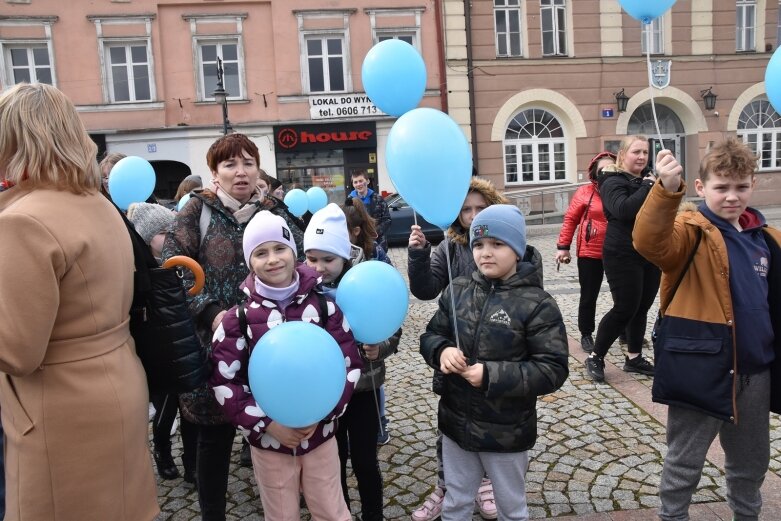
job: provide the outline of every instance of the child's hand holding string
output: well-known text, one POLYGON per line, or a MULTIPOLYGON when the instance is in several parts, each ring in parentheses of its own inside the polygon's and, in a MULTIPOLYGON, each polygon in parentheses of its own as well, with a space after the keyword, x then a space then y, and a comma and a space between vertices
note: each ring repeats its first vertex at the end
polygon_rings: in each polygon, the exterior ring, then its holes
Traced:
POLYGON ((473 386, 478 388, 481 387, 483 381, 484 367, 483 363, 477 363, 467 367, 460 375, 469 382, 473 386))
POLYGON ((460 374, 467 369, 467 362, 462 352, 456 347, 451 346, 443 349, 440 358, 440 370, 446 374, 452 374, 450 373, 460 374))
POLYGON ((370 361, 376 361, 379 357, 379 344, 363 344, 363 350, 366 358, 370 361))
MULTIPOLYGON (((296 449, 300 444, 302 440, 307 439, 302 433, 300 429, 294 429, 283 425, 277 422, 272 422, 267 428, 267 432, 271 434, 276 439, 284 446, 290 449, 296 449)), ((312 426, 312 432, 314 432, 314 426, 312 426)))

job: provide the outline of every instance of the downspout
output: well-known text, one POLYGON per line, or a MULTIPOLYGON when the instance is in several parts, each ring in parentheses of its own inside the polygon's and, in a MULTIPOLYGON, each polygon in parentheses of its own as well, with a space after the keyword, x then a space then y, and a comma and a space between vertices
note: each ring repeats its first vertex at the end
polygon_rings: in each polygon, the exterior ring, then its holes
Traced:
POLYGON ((473 164, 473 174, 476 170, 478 165, 478 153, 476 129, 476 119, 474 89, 473 64, 472 48, 471 19, 471 0, 464 0, 467 63, 468 92, 470 119, 470 123, 473 164))
POLYGON ((440 94, 442 111, 448 114, 448 93, 445 60, 445 46, 442 15, 443 16, 441 4, 444 0, 434 0, 435 15, 438 44, 439 58, 438 62, 440 82, 440 94))

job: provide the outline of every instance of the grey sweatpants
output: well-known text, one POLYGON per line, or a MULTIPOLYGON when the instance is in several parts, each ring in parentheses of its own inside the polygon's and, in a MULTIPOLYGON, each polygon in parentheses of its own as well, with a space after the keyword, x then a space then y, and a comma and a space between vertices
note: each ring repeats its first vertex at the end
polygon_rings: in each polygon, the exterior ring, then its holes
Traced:
POLYGON ((760 489, 768 468, 770 455, 769 436, 770 372, 766 371, 755 375, 739 375, 737 394, 738 424, 727 423, 693 410, 671 406, 668 411, 667 434, 668 453, 665 459, 660 486, 661 505, 658 517, 665 521, 687 521, 690 502, 701 476, 707 452, 717 433, 724 452, 728 503, 738 521, 758 519, 762 503, 760 489))
POLYGON ((511 453, 474 452, 462 450, 458 444, 443 434, 442 439, 446 492, 441 517, 441 521, 462 521, 471 519, 475 505, 475 498, 485 473, 492 481, 499 521, 527 521, 529 517, 525 489, 525 476, 528 466, 528 455, 527 451, 511 453))

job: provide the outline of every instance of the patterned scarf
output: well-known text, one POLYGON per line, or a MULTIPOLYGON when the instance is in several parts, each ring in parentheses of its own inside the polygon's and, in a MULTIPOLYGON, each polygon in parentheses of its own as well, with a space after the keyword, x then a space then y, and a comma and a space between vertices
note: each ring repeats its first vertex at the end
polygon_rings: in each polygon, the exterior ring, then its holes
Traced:
POLYGON ((209 189, 215 193, 226 208, 231 211, 234 217, 240 224, 244 224, 252 218, 259 208, 258 201, 263 197, 258 187, 255 188, 255 192, 249 200, 243 204, 234 198, 223 189, 221 187, 215 179, 212 179, 209 189))

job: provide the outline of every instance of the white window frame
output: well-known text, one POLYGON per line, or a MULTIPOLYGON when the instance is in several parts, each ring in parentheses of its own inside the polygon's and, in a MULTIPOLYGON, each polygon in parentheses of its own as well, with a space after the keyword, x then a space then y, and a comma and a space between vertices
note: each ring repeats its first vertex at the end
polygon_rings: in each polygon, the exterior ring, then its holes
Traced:
POLYGON ((59 19, 55 17, 38 17, 34 18, 18 17, 10 17, 0 21, 0 27, 23 27, 27 29, 35 29, 36 34, 40 34, 40 28, 44 29, 44 37, 0 39, 0 86, 9 87, 15 84, 9 49, 24 48, 30 48, 46 46, 49 58, 49 64, 53 86, 57 87, 57 79, 55 59, 53 51, 52 32, 52 25, 59 19))
POLYGON ((305 86, 308 93, 320 95, 347 92, 351 91, 348 87, 346 79, 347 72, 345 66, 347 59, 347 53, 345 47, 345 40, 343 35, 338 33, 327 33, 323 34, 308 34, 305 38, 304 52, 302 57, 306 62, 306 82, 305 86), (308 50, 308 43, 318 39, 321 43, 322 55, 317 55, 322 62, 323 90, 313 90, 311 83, 310 56, 308 50), (331 77, 329 63, 330 59, 338 56, 341 60, 343 89, 330 89, 331 77), (340 42, 341 54, 330 54, 328 50, 328 40, 337 40, 340 42))
POLYGON ((150 102, 155 101, 154 90, 152 86, 154 76, 151 67, 151 41, 147 38, 140 39, 126 39, 118 40, 110 39, 104 40, 105 77, 107 82, 108 92, 108 101, 113 104, 150 102), (134 65, 146 65, 147 77, 150 99, 139 99, 136 94, 135 89, 135 78, 134 65), (113 72, 115 67, 121 67, 125 68, 127 77, 129 99, 125 100, 117 100, 113 72), (132 54, 131 47, 138 47, 143 45, 145 47, 146 61, 142 63, 136 63, 132 61, 132 54), (120 48, 124 49, 126 61, 124 64, 114 64, 111 59, 111 54, 110 49, 120 48))
POLYGON ((739 117, 737 132, 738 137, 751 148, 758 158, 757 165, 757 171, 778 171, 781 167, 781 118, 766 99, 758 99, 751 102, 744 108, 739 117), (756 118, 765 121, 770 121, 771 117, 775 116, 777 126, 758 126, 754 128, 741 128, 743 121, 743 114, 750 105, 756 102, 760 102, 761 111, 757 112, 752 109, 753 114, 762 114, 766 116, 756 118))
POLYGON ((143 106, 157 101, 154 55, 152 45, 152 22, 156 15, 130 16, 118 16, 88 16, 87 18, 94 23, 97 35, 98 55, 99 55, 104 105, 123 105, 132 106, 136 104, 143 106), (150 100, 144 100, 114 101, 114 93, 113 80, 110 68, 110 58, 108 52, 109 47, 137 45, 142 42, 146 47, 147 61, 147 67, 149 78, 150 100), (144 35, 116 37, 108 37, 104 35, 103 30, 104 25, 144 25, 144 35))
MULTIPOLYGON (((214 102, 213 92, 205 92, 205 79, 203 73, 203 65, 201 59, 201 46, 215 44, 237 44, 238 71, 239 77, 239 93, 232 92, 228 87, 224 86, 229 95, 227 100, 248 100, 246 81, 246 64, 243 41, 243 29, 244 21, 247 17, 248 13, 230 13, 228 14, 183 14, 182 18, 189 23, 190 27, 194 80, 196 87, 196 98, 198 102, 214 102), (236 27, 233 33, 210 34, 208 30, 199 34, 199 26, 213 25, 216 24, 224 26, 232 24, 236 27)), ((218 55, 222 58, 218 50, 218 55)))
POLYGON ((523 4, 522 0, 494 0, 493 13, 495 40, 496 57, 516 58, 525 56, 524 47, 524 27, 523 4), (509 29, 511 17, 516 18, 518 25, 517 43, 518 53, 511 52, 513 34, 508 31, 500 32, 497 23, 497 14, 501 12, 504 14, 507 27, 509 29), (507 52, 501 54, 500 49, 502 42, 507 52))
POLYGON ((17 83, 15 76, 15 71, 23 67, 13 65, 11 53, 15 50, 25 50, 27 55, 28 63, 24 68, 29 73, 31 83, 40 83, 37 70, 47 68, 52 79, 51 85, 56 86, 55 81, 54 69, 52 65, 52 57, 51 47, 48 41, 36 41, 38 42, 31 41, 23 43, 16 41, 5 41, 0 44, 2 47, 2 56, 6 73, 4 75, 6 85, 13 85, 17 83), (49 63, 46 65, 38 65, 35 61, 33 49, 43 49, 44 47, 47 51, 49 63))
POLYGON ((647 45, 649 33, 650 31, 650 42, 651 44, 650 55, 661 55, 665 53, 664 46, 665 48, 664 14, 652 20, 650 24, 641 24, 641 51, 643 55, 647 55, 647 45))
POLYGON ((569 10, 567 0, 540 0, 540 29, 542 56, 568 56, 569 39, 567 23, 569 10), (550 32, 554 36, 553 41, 553 48, 552 52, 545 52, 545 38, 547 33, 544 30, 544 20, 546 16, 550 16, 552 29, 550 32), (560 37, 563 35, 564 41, 564 49, 560 49, 560 37), (560 19, 564 20, 564 27, 560 27, 560 19), (548 2, 544 5, 543 6, 543 2, 548 2))
POLYGON ((302 91, 306 95, 325 95, 333 93, 353 92, 351 57, 351 42, 349 26, 349 17, 354 13, 356 9, 346 9, 342 10, 300 10, 294 11, 297 21, 299 41, 302 91), (342 43, 342 67, 344 88, 340 90, 332 90, 328 89, 327 75, 328 69, 323 63, 324 75, 324 91, 311 91, 307 42, 312 39, 319 39, 324 40, 330 38, 340 38, 342 43), (333 27, 324 29, 306 29, 305 21, 329 19, 333 22, 333 27))
MULTIPOLYGON (((502 139, 503 163, 505 186, 526 186, 534 184, 548 184, 566 181, 567 155, 567 139, 565 134, 560 137, 531 137, 502 139), (549 179, 541 179, 541 155, 546 152, 542 149, 546 149, 550 156, 548 160, 549 167, 547 171, 549 175, 549 179), (523 164, 531 165, 532 181, 523 181, 523 164), (522 156, 524 146, 531 147, 529 160, 524 163, 522 156), (516 168, 514 174, 509 172, 510 156, 515 156, 514 164, 516 168), (561 149, 562 157, 558 163, 555 158, 557 147, 561 149), (517 179, 513 181, 509 179, 510 175, 515 175, 517 179)), ((564 133, 564 129, 561 125, 561 119, 549 110, 538 107, 527 107, 518 111, 513 117, 514 120, 520 113, 532 110, 546 113, 553 118, 564 133)))
POLYGON ((376 44, 383 40, 391 38, 396 39, 410 40, 412 45, 422 54, 421 37, 421 19, 424 8, 368 8, 363 10, 369 17, 372 34, 372 43, 376 44), (384 17, 392 17, 395 19, 400 19, 407 18, 414 21, 412 25, 408 25, 389 27, 378 27, 378 20, 384 17))
POLYGON ((756 0, 736 0, 736 52, 756 52, 757 32, 758 29, 757 24, 757 4, 756 0))
POLYGON ((232 88, 229 88, 225 81, 223 71, 223 87, 228 92, 227 100, 242 100, 247 99, 245 81, 245 74, 244 61, 242 57, 241 46, 241 40, 238 36, 232 37, 218 37, 200 37, 196 39, 195 46, 195 53, 198 96, 198 101, 214 101, 213 92, 206 92, 206 78, 204 74, 204 63, 214 63, 216 68, 216 61, 212 62, 204 62, 202 55, 202 47, 206 45, 212 45, 217 46, 216 54, 222 62, 224 72, 226 62, 229 64, 234 63, 237 65, 239 78, 238 79, 239 92, 235 93, 232 88), (237 58, 234 60, 225 60, 222 49, 224 45, 236 45, 237 49, 237 58))

